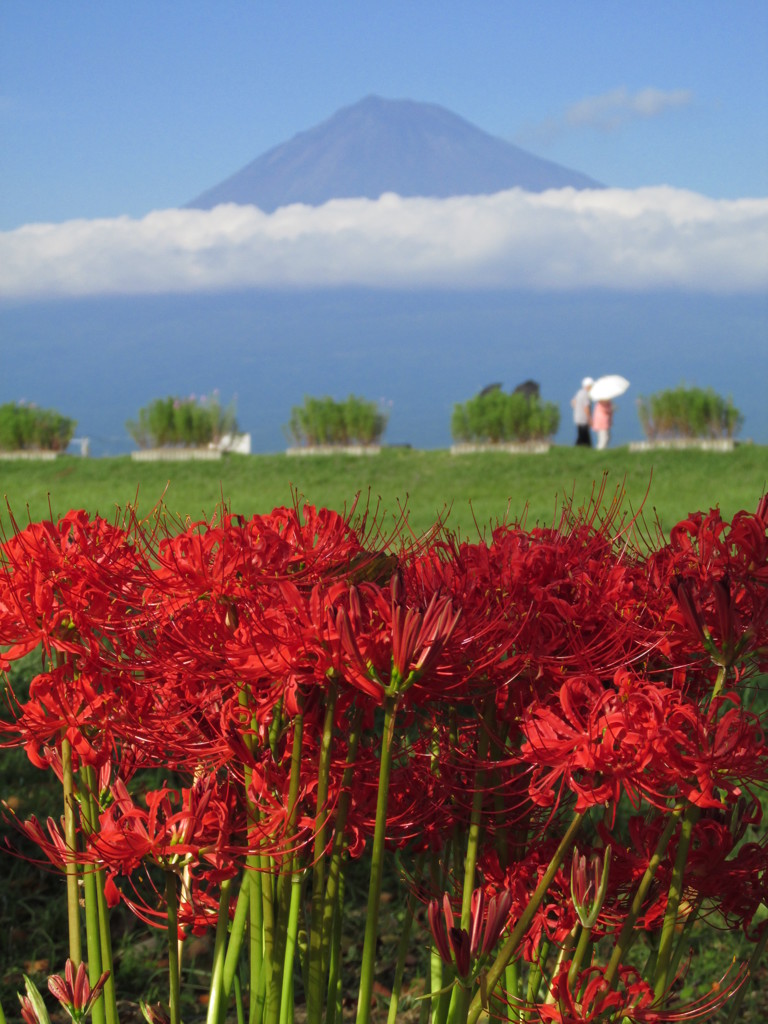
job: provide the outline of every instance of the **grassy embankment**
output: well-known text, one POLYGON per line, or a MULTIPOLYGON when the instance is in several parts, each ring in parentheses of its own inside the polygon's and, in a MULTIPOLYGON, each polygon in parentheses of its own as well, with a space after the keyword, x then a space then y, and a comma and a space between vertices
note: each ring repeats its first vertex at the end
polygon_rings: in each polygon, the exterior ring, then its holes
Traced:
POLYGON ((571 448, 554 448, 546 455, 512 455, 501 453, 453 456, 448 452, 389 449, 373 457, 334 456, 291 458, 284 455, 229 456, 218 462, 136 463, 128 457, 97 459, 63 457, 54 462, 0 462, 0 522, 8 528, 7 502, 18 521, 54 516, 79 507, 112 519, 116 509, 137 502, 140 514, 148 514, 163 496, 170 514, 196 519, 212 515, 223 498, 234 512, 248 516, 292 503, 292 490, 311 503, 342 511, 349 508, 358 492, 392 522, 401 506, 407 506, 410 526, 417 535, 449 512, 448 525, 466 536, 496 520, 526 517, 528 525, 552 522, 567 496, 578 505, 585 503, 606 474, 606 498, 621 490, 626 508, 643 508, 647 522, 658 516, 665 530, 691 511, 719 506, 727 518, 741 508, 753 510, 768 485, 768 448, 744 445, 729 453, 665 451, 632 454, 625 447, 601 452, 571 448))

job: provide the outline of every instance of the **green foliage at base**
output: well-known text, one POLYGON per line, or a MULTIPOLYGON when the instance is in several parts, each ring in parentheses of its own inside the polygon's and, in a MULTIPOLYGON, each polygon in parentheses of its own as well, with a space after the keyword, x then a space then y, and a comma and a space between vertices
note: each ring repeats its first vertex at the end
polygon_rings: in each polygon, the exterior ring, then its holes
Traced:
POLYGON ((317 398, 306 396, 303 404, 292 408, 290 421, 286 428, 288 434, 297 444, 309 446, 324 445, 371 445, 379 442, 387 425, 387 416, 374 401, 351 395, 342 403, 329 397, 317 398))
POLYGON ((736 436, 743 423, 743 416, 735 407, 730 396, 726 399, 717 394, 712 388, 681 387, 658 392, 647 398, 641 397, 638 401, 638 412, 643 430, 649 439, 670 438, 700 438, 713 439, 736 436))
POLYGON ((34 406, 18 403, 8 403, 0 406, 0 450, 7 451, 39 450, 52 451, 64 451, 70 443, 77 425, 76 421, 52 409, 41 409, 34 406))
POLYGON ((459 442, 523 442, 549 439, 558 431, 560 414, 557 404, 550 402, 543 402, 538 395, 529 395, 519 392, 505 393, 499 388, 495 388, 454 406, 451 423, 452 437, 459 442))
POLYGON ((215 394, 211 398, 191 396, 187 398, 170 397, 155 400, 140 410, 136 421, 128 421, 126 425, 129 434, 140 448, 176 446, 197 447, 219 442, 224 435, 236 433, 238 428, 233 402, 224 409, 215 394))

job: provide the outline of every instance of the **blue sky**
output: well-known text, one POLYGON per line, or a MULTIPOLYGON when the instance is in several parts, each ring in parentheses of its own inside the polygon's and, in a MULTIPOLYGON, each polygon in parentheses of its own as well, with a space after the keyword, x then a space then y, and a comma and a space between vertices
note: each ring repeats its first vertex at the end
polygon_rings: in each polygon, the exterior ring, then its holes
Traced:
POLYGON ((185 0, 179 3, 58 0, 3 0, 0 10, 0 231, 33 222, 143 214, 181 204, 270 148, 370 93, 440 103, 488 131, 621 189, 664 184, 718 198, 768 196, 768 5, 764 0, 667 0, 642 2, 458 2, 454 0, 253 2, 185 0))
MULTIPOLYGON (((0 357, 0 401, 30 400, 61 407, 80 421, 80 430, 113 451, 125 419, 157 394, 238 390, 242 400, 241 425, 271 451, 290 405, 332 381, 340 396, 381 386, 394 405, 392 436, 416 443, 447 444, 450 407, 492 380, 539 379, 564 412, 560 440, 570 441, 569 396, 582 375, 621 372, 633 381, 633 394, 686 383, 731 392, 746 414, 745 435, 766 442, 768 417, 764 396, 768 341, 768 4, 765 0, 603 0, 458 2, 454 0, 310 0, 167 0, 0 0, 0 357), (491 133, 605 183, 605 190, 500 193, 494 196, 333 201, 318 209, 297 205, 266 214, 252 207, 223 206, 209 211, 177 209, 263 153, 370 94, 438 103, 491 133), (442 372, 430 406, 408 390, 417 360, 442 372), (374 381, 365 373, 391 347, 404 357, 374 381), (222 326, 239 341, 239 356, 222 360, 222 326), (140 368, 116 392, 110 365, 140 368), (274 375, 286 349, 294 354, 283 384, 274 375), (76 381, 62 387, 64 365, 76 368, 76 381), (466 364, 463 337, 479 335, 466 364), (456 303, 456 317, 439 314, 443 301, 456 303), (273 365, 266 379, 253 369, 273 365)), ((627 401, 615 441, 638 435, 636 416, 627 401)))

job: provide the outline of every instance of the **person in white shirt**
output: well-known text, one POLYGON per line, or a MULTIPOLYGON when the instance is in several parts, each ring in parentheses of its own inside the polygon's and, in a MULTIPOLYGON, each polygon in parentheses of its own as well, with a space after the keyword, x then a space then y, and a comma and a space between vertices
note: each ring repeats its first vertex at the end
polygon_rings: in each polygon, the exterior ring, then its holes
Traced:
POLYGON ((571 400, 574 423, 577 429, 577 434, 575 444, 579 446, 591 446, 591 435, 590 431, 591 421, 591 411, 589 391, 594 382, 591 377, 586 377, 582 380, 581 387, 571 400))

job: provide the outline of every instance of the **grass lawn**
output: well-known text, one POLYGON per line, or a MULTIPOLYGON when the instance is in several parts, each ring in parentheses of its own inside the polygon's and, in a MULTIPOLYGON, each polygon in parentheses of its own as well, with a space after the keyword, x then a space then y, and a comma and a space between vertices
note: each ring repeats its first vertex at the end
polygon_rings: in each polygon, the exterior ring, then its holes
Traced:
POLYGON ((227 456, 220 462, 138 463, 127 457, 92 459, 66 455, 55 462, 8 461, 0 463, 0 492, 4 498, 0 519, 7 530, 9 519, 6 503, 19 521, 60 515, 75 507, 112 518, 116 509, 137 501, 140 513, 147 514, 163 496, 171 514, 196 519, 211 515, 223 498, 233 511, 247 516, 291 503, 293 491, 312 504, 348 510, 358 493, 392 520, 404 506, 414 533, 424 532, 447 513, 449 526, 467 536, 502 518, 527 517, 528 525, 552 522, 567 496, 580 506, 605 481, 608 500, 621 491, 626 509, 642 508, 647 522, 658 517, 665 530, 692 511, 718 506, 727 518, 740 509, 754 510, 768 483, 768 447, 744 445, 732 452, 670 451, 631 454, 626 447, 603 451, 556 447, 544 455, 515 455, 496 453, 454 456, 445 450, 384 449, 379 455, 366 457, 345 456, 289 457, 285 455, 227 456))

